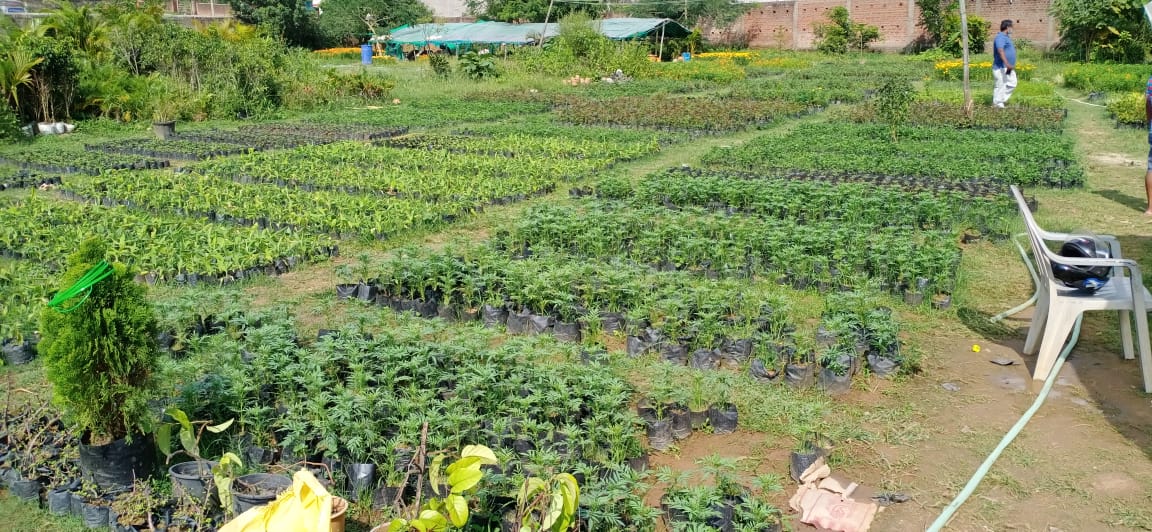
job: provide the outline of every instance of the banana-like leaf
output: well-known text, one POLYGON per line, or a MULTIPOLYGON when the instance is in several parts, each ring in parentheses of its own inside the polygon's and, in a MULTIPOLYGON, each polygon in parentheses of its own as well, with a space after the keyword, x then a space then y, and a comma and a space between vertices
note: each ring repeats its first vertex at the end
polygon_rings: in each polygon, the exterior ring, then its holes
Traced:
POLYGON ((441 466, 446 456, 442 454, 436 456, 433 460, 431 466, 429 479, 433 490, 436 495, 440 495, 440 488, 441 466))
POLYGON ((226 421, 217 425, 209 426, 205 428, 212 433, 220 433, 229 428, 234 422, 234 418, 226 421))

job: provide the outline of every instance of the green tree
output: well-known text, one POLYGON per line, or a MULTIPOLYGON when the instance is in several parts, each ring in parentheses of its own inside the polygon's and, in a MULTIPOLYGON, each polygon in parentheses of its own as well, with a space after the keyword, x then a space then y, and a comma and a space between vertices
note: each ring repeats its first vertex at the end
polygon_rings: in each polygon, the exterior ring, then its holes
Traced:
MULTIPOLYGON (((928 46, 941 48, 956 57, 961 55, 961 39, 959 5, 958 0, 915 0, 920 12, 919 26, 924 29, 928 46)), ((968 13, 968 27, 970 38, 969 53, 983 53, 991 30, 991 24, 984 19, 968 13)))
MULTIPOLYGON (((157 370, 158 352, 155 340, 156 319, 145 297, 145 288, 134 281, 134 273, 122 264, 114 264, 112 275, 92 286, 91 291, 63 304, 74 306, 67 312, 45 307, 41 319, 42 340, 39 346, 48 380, 52 384, 54 400, 77 429, 91 433, 91 443, 99 445, 150 429, 150 416, 147 402, 153 389, 153 376, 157 370)), ((61 290, 68 288, 104 259, 107 249, 99 239, 88 239, 69 259, 59 286, 61 290)))
MULTIPOLYGON (((489 20, 508 22, 543 22, 548 14, 549 0, 467 0, 466 5, 471 14, 489 20)), ((583 12, 593 16, 599 16, 604 10, 598 5, 592 5, 568 2, 554 2, 549 21, 555 21, 571 13, 578 12, 583 12)))
POLYGON ((1143 0, 1053 0, 1052 12, 1059 22, 1061 40, 1058 48, 1071 59, 1079 61, 1141 63, 1146 59, 1152 39, 1152 34, 1142 8, 1143 0))
POLYGON ((365 15, 370 15, 376 27, 386 30, 403 25, 425 21, 431 17, 431 13, 425 5, 418 0, 326 0, 323 4, 323 13, 318 17, 320 28, 327 41, 332 43, 351 44, 363 42, 371 32, 365 20, 365 15))
POLYGON ((269 33, 281 39, 291 45, 312 48, 320 46, 322 41, 316 15, 300 0, 230 0, 234 17, 241 22, 259 26, 269 33))
POLYGON ((848 10, 842 6, 838 6, 829 11, 827 16, 829 23, 819 23, 815 24, 816 46, 818 50, 827 53, 843 54, 850 50, 861 51, 866 50, 870 43, 879 40, 880 36, 878 27, 854 22, 850 18, 848 10))

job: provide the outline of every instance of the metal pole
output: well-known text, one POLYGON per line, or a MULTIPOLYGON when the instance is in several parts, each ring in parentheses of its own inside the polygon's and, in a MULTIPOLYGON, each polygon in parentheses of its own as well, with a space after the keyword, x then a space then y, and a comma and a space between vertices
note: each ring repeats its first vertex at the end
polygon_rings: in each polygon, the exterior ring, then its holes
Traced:
POLYGON ((959 7, 961 22, 962 51, 963 63, 963 79, 964 109, 966 116, 971 118, 973 109, 973 103, 970 86, 969 34, 968 29, 968 20, 966 14, 966 0, 960 0, 959 7))
POLYGON ((553 9, 554 4, 554 0, 550 0, 546 15, 542 32, 540 39, 538 43, 538 47, 542 47, 543 42, 546 40, 546 37, 550 15, 553 9))
POLYGON ((659 45, 658 57, 658 61, 662 62, 662 55, 665 33, 666 21, 661 26, 661 31, 659 45))

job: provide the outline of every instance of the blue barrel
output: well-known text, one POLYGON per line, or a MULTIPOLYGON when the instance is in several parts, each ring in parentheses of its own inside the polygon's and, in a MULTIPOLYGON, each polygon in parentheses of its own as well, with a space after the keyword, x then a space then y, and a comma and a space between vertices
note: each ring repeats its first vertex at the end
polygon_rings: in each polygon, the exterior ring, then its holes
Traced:
POLYGON ((682 58, 684 62, 690 61, 691 57, 691 53, 689 52, 683 52, 682 54, 682 58))
POLYGON ((363 65, 371 65, 372 63, 373 53, 372 44, 361 44, 361 61, 363 65))

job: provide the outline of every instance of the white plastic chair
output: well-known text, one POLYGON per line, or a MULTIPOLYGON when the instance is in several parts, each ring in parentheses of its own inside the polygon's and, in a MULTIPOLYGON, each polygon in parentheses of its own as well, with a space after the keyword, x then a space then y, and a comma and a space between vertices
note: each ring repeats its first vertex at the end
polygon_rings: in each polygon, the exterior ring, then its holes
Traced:
POLYGON ((1114 237, 1095 235, 1098 240, 1107 243, 1114 258, 1104 259, 1063 257, 1051 251, 1044 241, 1063 241, 1076 235, 1044 231, 1036 223, 1019 189, 1012 185, 1011 190, 1023 215, 1036 264, 1035 273, 1038 277, 1036 309, 1030 325, 1023 353, 1038 354, 1033 379, 1043 381, 1049 375, 1076 320, 1082 312, 1102 310, 1119 311, 1123 354, 1126 359, 1133 359, 1132 313, 1136 318, 1136 338, 1139 352, 1145 392, 1152 393, 1152 349, 1150 345, 1146 310, 1152 305, 1152 295, 1143 285, 1140 267, 1134 260, 1123 259, 1118 241, 1114 237), (1091 294, 1066 286, 1053 278, 1052 263, 1079 266, 1108 266, 1113 268, 1113 274, 1103 288, 1091 294))

